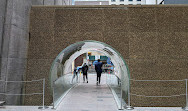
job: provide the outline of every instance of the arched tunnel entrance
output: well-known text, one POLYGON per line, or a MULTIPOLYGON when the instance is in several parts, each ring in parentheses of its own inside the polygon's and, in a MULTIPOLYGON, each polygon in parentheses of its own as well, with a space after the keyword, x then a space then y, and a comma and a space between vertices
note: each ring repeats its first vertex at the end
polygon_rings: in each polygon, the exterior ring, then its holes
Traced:
POLYGON ((117 101, 115 102, 119 101, 120 102, 116 104, 122 105, 126 105, 127 98, 129 85, 129 80, 130 76, 127 64, 126 63, 122 56, 115 49, 108 45, 102 42, 96 41, 83 41, 72 44, 63 50, 62 50, 53 62, 50 73, 50 82, 51 90, 53 93, 53 102, 54 108, 56 108, 66 94, 76 83, 76 82, 71 83, 72 78, 72 74, 71 70, 73 61, 78 57, 83 54, 88 52, 92 52, 92 51, 101 53, 110 58, 114 66, 114 73, 109 76, 108 74, 107 80, 112 78, 118 83, 107 82, 115 94, 120 96, 119 98, 117 95, 117 101), (119 91, 116 90, 119 89, 119 91))

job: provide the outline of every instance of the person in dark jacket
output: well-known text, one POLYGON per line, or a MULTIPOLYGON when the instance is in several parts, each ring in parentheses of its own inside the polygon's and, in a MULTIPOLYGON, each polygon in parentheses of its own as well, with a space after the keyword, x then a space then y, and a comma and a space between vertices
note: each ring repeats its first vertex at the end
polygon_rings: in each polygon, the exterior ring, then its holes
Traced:
POLYGON ((82 68, 83 76, 83 82, 85 82, 85 77, 86 79, 88 84, 88 79, 87 75, 88 67, 86 63, 85 62, 82 68))
POLYGON ((102 61, 101 63, 99 58, 98 61, 95 65, 95 69, 97 74, 97 85, 100 84, 101 77, 102 69, 102 64, 103 66, 102 61))

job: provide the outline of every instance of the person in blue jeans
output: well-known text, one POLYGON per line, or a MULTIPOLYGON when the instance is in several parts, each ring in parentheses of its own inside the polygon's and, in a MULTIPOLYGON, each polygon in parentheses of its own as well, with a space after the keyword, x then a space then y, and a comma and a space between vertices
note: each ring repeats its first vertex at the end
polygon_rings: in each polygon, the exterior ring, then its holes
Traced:
POLYGON ((103 66, 102 61, 101 63, 99 58, 98 61, 95 65, 95 69, 97 74, 97 85, 100 84, 101 78, 102 68, 102 64, 103 66))

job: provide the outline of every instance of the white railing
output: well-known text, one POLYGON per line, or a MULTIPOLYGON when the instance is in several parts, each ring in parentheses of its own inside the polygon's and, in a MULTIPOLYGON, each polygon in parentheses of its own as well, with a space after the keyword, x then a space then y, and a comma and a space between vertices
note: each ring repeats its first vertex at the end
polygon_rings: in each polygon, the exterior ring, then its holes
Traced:
POLYGON ((47 108, 44 104, 45 89, 45 78, 41 79, 28 81, 10 81, 0 80, 0 82, 1 82, 5 83, 5 87, 7 87, 7 83, 24 83, 39 82, 39 81, 44 82, 41 84, 43 84, 42 88, 42 92, 38 92, 25 94, 15 94, 7 93, 5 89, 4 93, 0 93, 0 95, 11 96, 9 95, 14 96, 23 96, 21 95, 25 96, 38 95, 42 95, 42 106, 39 107, 39 109, 46 109, 47 108))
POLYGON ((178 80, 138 80, 130 79, 130 81, 141 82, 181 82, 185 81, 185 91, 186 89, 185 93, 176 95, 168 95, 160 96, 152 95, 154 96, 149 95, 151 96, 145 95, 134 94, 130 92, 130 87, 129 85, 128 92, 128 106, 126 108, 127 110, 131 110, 135 108, 131 107, 130 99, 131 95, 134 96, 145 97, 152 98, 150 97, 155 98, 160 97, 160 98, 175 97, 182 96, 186 96, 185 100, 186 98, 186 106, 182 109, 187 110, 188 110, 188 92, 187 91, 188 87, 187 83, 188 85, 187 81, 188 83, 188 79, 178 80))

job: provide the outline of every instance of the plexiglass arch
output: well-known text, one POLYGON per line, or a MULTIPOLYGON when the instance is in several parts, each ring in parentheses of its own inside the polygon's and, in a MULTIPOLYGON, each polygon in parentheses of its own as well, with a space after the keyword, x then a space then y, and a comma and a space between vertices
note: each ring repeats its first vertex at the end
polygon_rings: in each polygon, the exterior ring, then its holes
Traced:
MULTIPOLYGON (((69 73, 69 68, 74 60, 79 56, 84 53, 92 51, 97 51, 103 53, 107 56, 110 57, 115 67, 114 70, 115 74, 121 81, 121 87, 123 91, 124 100, 125 99, 127 99, 127 95, 128 91, 130 74, 129 71, 128 67, 125 61, 121 55, 120 53, 110 46, 102 42, 97 41, 93 41, 89 40, 90 41, 83 41, 75 43, 71 45, 66 48, 61 52, 59 54, 53 62, 50 73, 50 84, 52 89, 54 89, 54 81, 58 81, 56 80, 61 79, 59 81, 63 82, 62 79, 63 76, 69 73)), ((58 95, 61 96, 61 95, 62 94, 58 95)), ((60 89, 59 90, 60 92, 60 89)))

